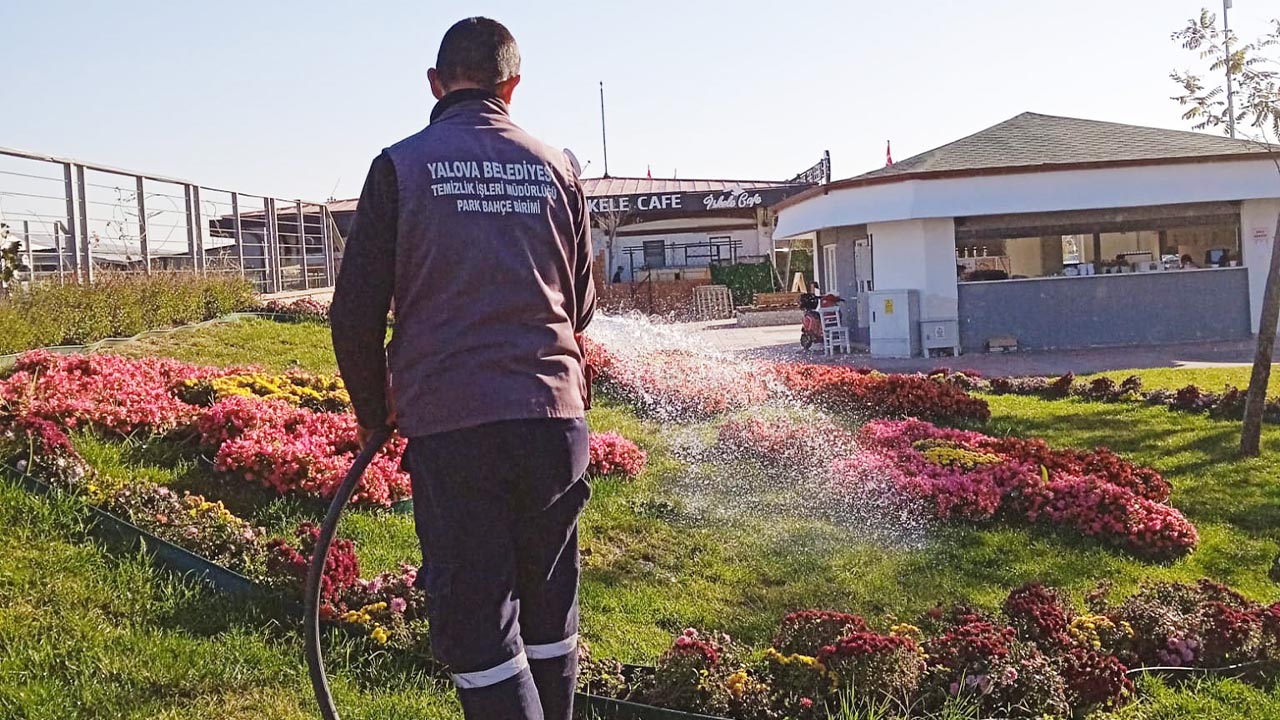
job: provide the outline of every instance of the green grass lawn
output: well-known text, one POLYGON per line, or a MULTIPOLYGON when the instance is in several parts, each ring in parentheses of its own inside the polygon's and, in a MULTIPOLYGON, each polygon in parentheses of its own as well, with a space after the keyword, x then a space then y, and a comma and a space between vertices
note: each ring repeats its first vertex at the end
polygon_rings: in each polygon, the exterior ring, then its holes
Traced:
MULTIPOLYGON (((923 548, 895 549, 862 541, 850 530, 806 513, 706 517, 689 511, 690 470, 671 450, 681 436, 605 400, 590 415, 593 430, 618 429, 650 451, 650 469, 636 482, 600 481, 583 521, 583 631, 596 653, 639 662, 651 660, 683 626, 717 627, 751 643, 766 643, 783 613, 817 606, 863 613, 875 622, 911 616, 936 604, 961 601, 993 608, 1013 586, 1036 579, 1080 594, 1104 579, 1127 591, 1146 579, 1220 579, 1263 601, 1280 595, 1266 575, 1280 542, 1280 427, 1267 426, 1262 460, 1234 458, 1236 424, 1133 404, 1107 404, 1008 397, 989 398, 994 416, 988 432, 1042 437, 1055 446, 1105 446, 1164 472, 1175 485, 1174 502, 1198 525, 1203 544, 1191 557, 1164 566, 1146 563, 1088 540, 1043 529, 945 527, 934 530, 923 548)), ((278 616, 231 602, 157 574, 135 558, 119 558, 86 541, 72 509, 0 486, 0 527, 20 528, 0 540, 0 717, 8 702, 35 717, 184 717, 217 707, 219 717, 306 717, 311 709, 299 640, 278 616), (64 706, 52 700, 62 694, 75 700, 64 706), (105 682, 88 679, 105 667, 105 682)), ((149 341, 130 347, 128 353, 168 355, 195 362, 333 371, 327 327, 248 321, 149 341)), ((319 506, 213 485, 201 468, 175 461, 160 446, 126 448, 81 436, 80 450, 108 474, 142 476, 228 498, 229 506, 278 532, 319 513, 319 506)), ((454 712, 446 691, 387 662, 355 661, 335 669, 351 717, 440 717, 454 712)), ((1227 681, 1207 681, 1178 688, 1147 682, 1143 700, 1121 713, 1124 718, 1280 717, 1280 692, 1227 681)), ((342 532, 356 540, 365 574, 419 558, 411 518, 383 510, 353 510, 347 514, 342 532)), ((710 500, 732 506, 742 478, 724 470, 710 500)), ((355 659, 362 653, 342 645, 336 654, 355 659)))

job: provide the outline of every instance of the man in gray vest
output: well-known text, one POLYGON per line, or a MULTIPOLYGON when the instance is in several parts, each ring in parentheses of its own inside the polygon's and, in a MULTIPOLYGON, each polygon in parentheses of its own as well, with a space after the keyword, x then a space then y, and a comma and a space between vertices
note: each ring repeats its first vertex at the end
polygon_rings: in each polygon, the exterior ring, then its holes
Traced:
POLYGON ((576 674, 579 566, 577 520, 587 500, 588 435, 584 417, 589 391, 580 338, 594 311, 588 210, 582 187, 567 155, 534 139, 511 121, 508 108, 519 80, 520 51, 507 28, 488 18, 468 18, 448 29, 428 78, 437 103, 426 129, 384 150, 372 163, 346 247, 331 312, 334 348, 365 442, 373 429, 394 425, 409 441, 404 464, 411 475, 416 527, 425 559, 419 582, 426 591, 433 653, 450 668, 466 717, 472 720, 570 719, 576 674), (387 313, 394 297, 395 323, 390 347, 384 352, 387 313))

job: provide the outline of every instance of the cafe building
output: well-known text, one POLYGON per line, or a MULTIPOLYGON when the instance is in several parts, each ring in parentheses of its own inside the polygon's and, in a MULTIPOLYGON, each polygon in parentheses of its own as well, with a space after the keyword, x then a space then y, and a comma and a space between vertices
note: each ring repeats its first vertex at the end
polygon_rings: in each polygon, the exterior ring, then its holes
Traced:
POLYGON ((593 247, 604 254, 605 282, 617 279, 620 283, 659 282, 709 277, 709 266, 719 263, 770 262, 774 254, 774 216, 770 207, 814 185, 803 179, 788 181, 762 181, 715 179, 667 179, 620 177, 583 178, 582 183, 588 198, 593 229, 593 247))
POLYGON ((881 169, 793 194, 774 205, 776 239, 817 233, 816 273, 820 283, 849 300, 845 317, 855 339, 874 355, 921 355, 932 346, 974 352, 996 349, 1041 349, 1245 339, 1256 332, 1280 200, 1279 148, 1205 134, 1025 113, 980 132, 881 169))

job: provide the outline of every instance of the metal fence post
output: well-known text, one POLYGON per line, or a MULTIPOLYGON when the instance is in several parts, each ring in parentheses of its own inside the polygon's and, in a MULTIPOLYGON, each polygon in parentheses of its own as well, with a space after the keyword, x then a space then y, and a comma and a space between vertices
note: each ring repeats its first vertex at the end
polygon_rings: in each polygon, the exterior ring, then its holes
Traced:
POLYGON ((151 257, 149 245, 147 226, 147 217, 145 199, 144 180, 142 176, 136 176, 136 200, 138 216, 138 224, 140 247, 143 258, 144 272, 149 275, 152 271, 151 257))
POLYGON ((334 244, 331 232, 332 217, 326 204, 322 209, 321 217, 322 221, 321 236, 325 276, 325 287, 333 288, 335 284, 334 249, 334 244))
POLYGON ((85 177, 85 167, 81 165, 76 165, 76 179, 79 201, 79 229, 81 245, 83 273, 84 281, 88 284, 92 284, 95 278, 90 237, 88 227, 86 186, 85 177))
POLYGON ((306 239, 305 216, 301 199, 295 201, 295 211, 297 218, 297 238, 300 246, 299 250, 300 254, 302 270, 303 290, 310 289, 310 269, 306 239))
POLYGON ((201 274, 205 274, 207 270, 207 258, 205 253, 203 225, 200 204, 200 189, 199 185, 192 185, 191 190, 191 216, 194 232, 194 241, 196 270, 201 274))
POLYGON ((30 236, 29 221, 24 220, 22 229, 23 243, 26 258, 25 263, 27 270, 29 281, 29 286, 35 279, 35 270, 33 250, 31 245, 30 236))
POLYGON ((276 204, 274 198, 265 198, 264 202, 266 209, 267 229, 266 246, 267 264, 269 283, 269 292, 279 292, 281 288, 281 277, 279 257, 279 231, 276 214, 276 204))
POLYGON ((190 184, 184 184, 184 214, 187 236, 187 252, 191 259, 193 271, 198 270, 196 255, 196 243, 194 235, 194 223, 192 219, 192 190, 190 184))
POLYGON ((230 195, 233 220, 233 235, 236 246, 237 258, 241 279, 247 277, 244 259, 244 251, 241 219, 239 207, 239 193, 232 191, 230 195))
POLYGON ((53 235, 55 250, 57 257, 57 271, 60 286, 65 284, 65 259, 64 252, 66 229, 62 222, 59 221, 54 224, 54 231, 53 235))
POLYGON ((72 165, 64 162, 64 192, 66 200, 66 210, 67 222, 64 228, 64 241, 59 248, 59 271, 61 277, 65 267, 65 259, 63 253, 70 251, 72 269, 76 282, 80 282, 80 267, 79 254, 76 250, 77 225, 76 218, 76 199, 72 165))

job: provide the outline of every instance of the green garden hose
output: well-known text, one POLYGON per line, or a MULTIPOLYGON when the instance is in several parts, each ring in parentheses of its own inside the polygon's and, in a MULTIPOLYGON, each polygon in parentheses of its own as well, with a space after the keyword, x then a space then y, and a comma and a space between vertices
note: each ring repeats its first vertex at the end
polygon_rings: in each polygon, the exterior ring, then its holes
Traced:
POLYGON ((389 428, 374 431, 335 493, 322 524, 314 549, 304 590, 304 644, 311 682, 322 716, 326 720, 340 720, 329 687, 320 646, 320 619, 319 614, 322 580, 330 547, 342 512, 355 490, 365 471, 390 436, 389 428))

